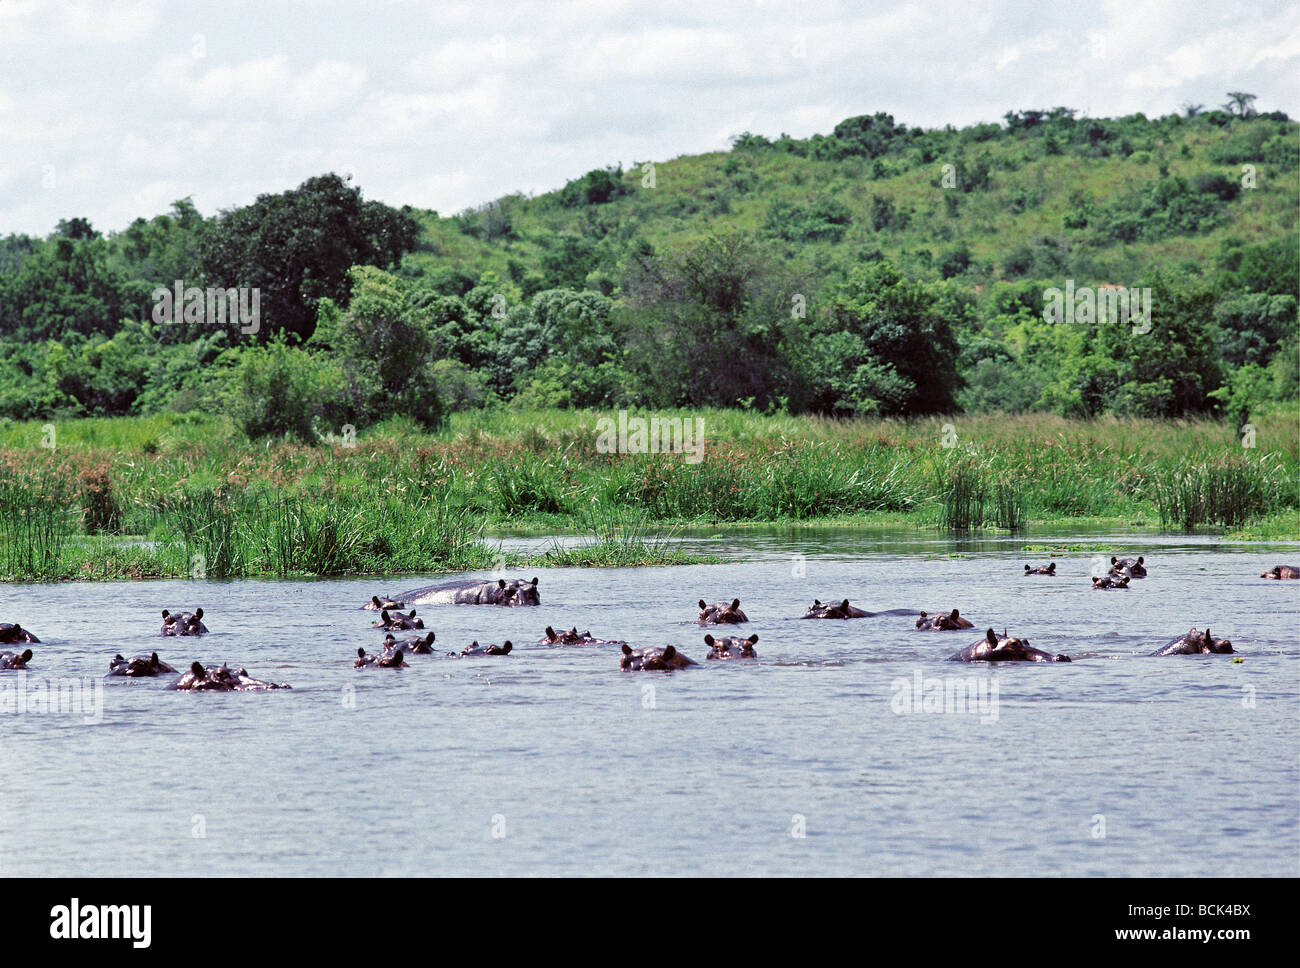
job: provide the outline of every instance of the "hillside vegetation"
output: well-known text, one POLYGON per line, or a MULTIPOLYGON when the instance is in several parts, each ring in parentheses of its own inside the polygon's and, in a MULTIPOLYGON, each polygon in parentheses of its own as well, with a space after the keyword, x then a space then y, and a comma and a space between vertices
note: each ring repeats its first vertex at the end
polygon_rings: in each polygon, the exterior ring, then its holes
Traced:
POLYGON ((1002 123, 938 130, 912 129, 883 113, 854 117, 810 139, 744 134, 729 151, 594 170, 539 198, 510 195, 454 216, 374 203, 337 175, 323 175, 244 207, 204 217, 188 200, 105 238, 83 218, 67 218, 45 239, 9 235, 0 242, 0 417, 17 420, 221 410, 250 438, 289 436, 308 442, 401 415, 436 430, 451 413, 504 405, 516 408, 727 407, 833 416, 908 417, 940 413, 1049 411, 1070 418, 1212 416, 1239 425, 1300 395, 1300 330, 1297 319, 1300 126, 1280 114, 1256 115, 1237 97, 1230 109, 1160 117, 1082 118, 1070 109, 1009 112, 1002 123), (258 290, 255 318, 217 317, 189 287, 258 290), (1083 297, 1121 286, 1150 298, 1144 318, 1109 318, 1083 297), (1054 290, 1081 293, 1073 318, 1045 318, 1054 290), (156 294, 180 280, 183 304, 163 312, 156 294))

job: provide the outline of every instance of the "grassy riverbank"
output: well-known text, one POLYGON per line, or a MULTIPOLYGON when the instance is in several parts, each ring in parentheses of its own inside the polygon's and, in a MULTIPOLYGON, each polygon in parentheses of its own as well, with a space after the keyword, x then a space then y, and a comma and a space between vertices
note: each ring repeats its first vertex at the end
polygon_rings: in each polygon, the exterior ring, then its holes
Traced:
POLYGON ((780 522, 860 523, 880 521, 954 530, 1111 522, 1116 528, 1223 529, 1254 538, 1300 538, 1300 412, 1295 408, 1254 418, 1254 447, 1245 447, 1229 426, 1214 422, 1127 420, 1072 421, 1048 415, 955 417, 908 421, 844 421, 723 411, 682 413, 704 421, 704 459, 691 464, 680 454, 598 454, 597 413, 489 411, 456 415, 449 429, 433 436, 394 420, 347 440, 332 438, 319 445, 251 443, 222 415, 188 415, 0 424, 0 579, 13 581, 199 575, 222 577, 450 571, 533 564, 586 565, 667 564, 694 561, 665 541, 675 526, 780 522), (497 527, 588 536, 580 548, 504 558, 484 535, 497 527))

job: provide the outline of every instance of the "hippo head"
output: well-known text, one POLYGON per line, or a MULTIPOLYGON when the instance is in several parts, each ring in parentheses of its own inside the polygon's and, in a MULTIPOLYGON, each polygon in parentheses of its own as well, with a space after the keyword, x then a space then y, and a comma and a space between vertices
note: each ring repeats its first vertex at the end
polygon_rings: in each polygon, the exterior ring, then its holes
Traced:
POLYGON ((504 594, 503 604, 518 606, 540 606, 540 599, 538 591, 538 578, 534 577, 530 582, 518 579, 507 582, 503 579, 498 581, 498 586, 504 594))
POLYGON ((29 648, 18 654, 7 654, 8 662, 6 666, 0 666, 8 668, 12 670, 21 670, 26 668, 26 664, 33 658, 33 651, 29 648))
POLYGON ((1212 637, 1208 628, 1204 632, 1202 647, 1203 651, 1209 653, 1222 654, 1233 653, 1234 650, 1230 641, 1226 639, 1216 640, 1212 637))
POLYGON ((201 624, 204 613, 200 606, 192 613, 172 613, 166 609, 162 610, 163 626, 164 635, 197 635, 207 630, 201 624))

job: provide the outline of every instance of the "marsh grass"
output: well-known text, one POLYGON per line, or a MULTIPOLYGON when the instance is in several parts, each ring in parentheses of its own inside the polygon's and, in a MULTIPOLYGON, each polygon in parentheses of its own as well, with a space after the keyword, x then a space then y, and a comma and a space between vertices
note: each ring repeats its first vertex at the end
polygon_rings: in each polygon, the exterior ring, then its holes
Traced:
POLYGON ((961 530, 1075 520, 1156 520, 1165 528, 1267 528, 1270 535, 1293 538, 1300 500, 1300 409, 1253 417, 1257 448, 1245 452, 1230 426, 1210 421, 1068 420, 1050 415, 968 416, 914 420, 850 420, 712 410, 672 414, 705 420, 703 461, 688 464, 681 454, 599 454, 595 449, 598 414, 588 411, 517 412, 501 409, 454 415, 450 427, 431 436, 398 419, 359 433, 355 446, 247 442, 225 418, 208 414, 56 423, 58 449, 42 448, 42 422, 0 425, 0 573, 6 580, 38 580, 93 575, 194 575, 199 558, 208 577, 486 570, 502 559, 501 551, 482 539, 486 527, 497 524, 590 534, 592 541, 572 550, 549 549, 550 563, 664 564, 684 558, 664 537, 676 524, 848 522, 877 514, 902 514, 913 524, 961 530), (955 423, 961 447, 942 448, 944 422, 955 423))

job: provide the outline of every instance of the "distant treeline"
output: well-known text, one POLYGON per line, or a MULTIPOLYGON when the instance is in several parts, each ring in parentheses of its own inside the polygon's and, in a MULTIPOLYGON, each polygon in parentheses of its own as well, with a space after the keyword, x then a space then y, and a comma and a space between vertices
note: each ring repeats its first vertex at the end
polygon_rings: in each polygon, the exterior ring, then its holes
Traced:
POLYGON ((333 173, 206 218, 186 198, 165 213, 104 237, 84 218, 65 219, 47 238, 0 237, 0 418, 27 419, 224 409, 252 436, 292 434, 304 439, 400 413, 437 427, 449 412, 504 403, 527 407, 745 407, 771 412, 882 415, 1049 410, 1068 416, 1220 414, 1234 420, 1300 393, 1300 324, 1297 317, 1300 127, 1282 114, 1253 115, 1247 95, 1234 94, 1229 109, 1094 120, 1067 108, 1007 113, 1005 123, 936 130, 910 129, 883 113, 852 118, 810 139, 742 134, 730 152, 592 171, 544 197, 510 196, 451 217, 364 200, 359 188, 333 173), (1150 314, 1141 324, 1091 313, 1056 323, 1045 316, 1048 290, 1067 287, 1150 290, 1150 314), (214 320, 206 303, 161 314, 155 291, 257 289, 257 321, 214 320))

